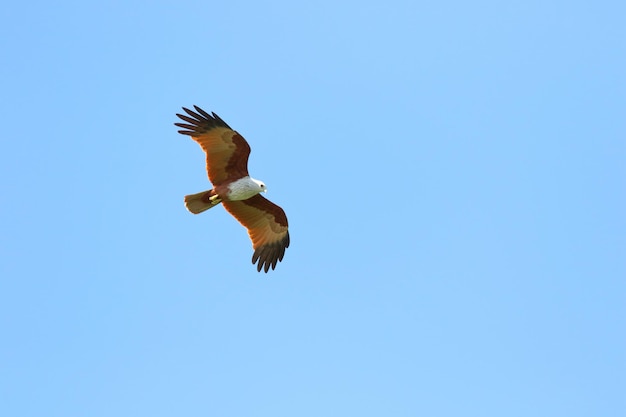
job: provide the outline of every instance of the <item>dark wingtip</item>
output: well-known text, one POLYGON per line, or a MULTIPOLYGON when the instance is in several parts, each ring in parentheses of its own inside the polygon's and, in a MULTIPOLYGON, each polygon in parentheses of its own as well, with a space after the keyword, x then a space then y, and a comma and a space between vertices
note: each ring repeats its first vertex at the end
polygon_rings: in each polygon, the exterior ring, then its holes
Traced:
MULTIPOLYGON (((192 105, 195 111, 183 106, 182 108, 187 115, 176 113, 176 116, 183 120, 196 125, 191 128, 195 133, 202 133, 216 127, 224 127, 229 129, 233 129, 218 116, 213 111, 212 115, 196 105, 192 105)), ((183 134, 192 134, 190 133, 185 133, 179 132, 183 134)), ((185 126, 185 128, 190 129, 189 127, 185 126)))
POLYGON ((205 111, 198 106, 196 105, 194 105, 195 110, 203 116, 208 119, 209 119, 213 118, 205 111))
POLYGON ((261 272, 262 269, 266 274, 270 269, 274 270, 278 263, 282 261, 287 247, 289 247, 290 241, 289 232, 280 241, 258 247, 254 252, 252 258, 252 263, 257 265, 257 271, 261 272))

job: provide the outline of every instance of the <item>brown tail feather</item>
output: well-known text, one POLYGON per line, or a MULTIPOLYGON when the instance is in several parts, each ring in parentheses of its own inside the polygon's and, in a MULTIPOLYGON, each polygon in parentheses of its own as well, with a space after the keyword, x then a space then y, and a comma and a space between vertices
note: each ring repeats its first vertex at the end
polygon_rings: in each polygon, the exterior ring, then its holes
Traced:
POLYGON ((186 195, 184 198, 185 205, 188 211, 194 214, 198 214, 207 210, 219 204, 222 200, 218 198, 214 190, 208 190, 196 194, 186 195))

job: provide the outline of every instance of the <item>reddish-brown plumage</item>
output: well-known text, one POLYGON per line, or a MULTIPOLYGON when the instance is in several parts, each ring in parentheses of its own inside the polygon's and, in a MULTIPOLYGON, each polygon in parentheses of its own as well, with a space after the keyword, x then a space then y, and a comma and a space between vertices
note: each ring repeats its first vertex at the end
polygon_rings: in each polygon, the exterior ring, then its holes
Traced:
POLYGON ((225 209, 247 228, 255 250, 252 260, 253 264, 258 261, 257 270, 267 272, 270 267, 274 269, 278 261, 282 261, 286 249, 290 242, 287 219, 283 209, 258 194, 249 199, 238 201, 222 201, 225 209))
POLYGON ((286 249, 290 242, 287 217, 280 207, 258 194, 245 200, 229 201, 228 196, 229 183, 249 176, 247 167, 250 151, 250 147, 245 139, 214 113, 210 114, 195 105, 195 111, 183 108, 187 115, 177 114, 178 117, 188 123, 175 123, 176 126, 183 128, 179 133, 190 136, 201 146, 206 155, 206 166, 208 175, 215 188, 204 195, 198 194, 191 197, 202 200, 190 209, 189 203, 187 207, 195 214, 212 207, 209 199, 217 194, 220 199, 211 203, 218 204, 220 200, 228 212, 232 215, 247 229, 255 251, 252 258, 253 264, 258 262, 257 270, 267 272, 270 268, 274 269, 277 263, 282 260, 286 249))
POLYGON ((206 155, 206 167, 209 178, 214 185, 230 182, 248 175, 247 165, 250 152, 250 147, 243 137, 236 132, 214 113, 210 115, 195 105, 197 113, 186 108, 182 108, 190 115, 177 114, 177 116, 190 124, 176 123, 174 124, 187 130, 179 130, 179 133, 191 136, 201 147, 206 155))

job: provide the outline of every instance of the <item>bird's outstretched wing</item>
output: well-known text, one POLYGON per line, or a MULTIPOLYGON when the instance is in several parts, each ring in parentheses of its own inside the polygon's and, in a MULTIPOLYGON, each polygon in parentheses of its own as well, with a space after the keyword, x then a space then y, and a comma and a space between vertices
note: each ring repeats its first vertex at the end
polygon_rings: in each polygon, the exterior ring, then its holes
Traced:
POLYGON ((177 131, 182 134, 191 136, 202 148, 206 155, 206 167, 209 179, 215 186, 244 177, 248 175, 248 159, 250 152, 250 147, 246 140, 214 113, 210 114, 195 105, 195 112, 183 107, 187 115, 177 114, 178 117, 188 123, 175 123, 175 125, 184 129, 177 131))
POLYGON ((278 262, 282 261, 285 251, 290 242, 287 218, 282 208, 258 194, 249 199, 238 201, 223 201, 224 208, 231 214, 247 229, 255 251, 252 258, 252 264, 257 263, 257 270, 267 272, 271 266, 273 270, 278 262))

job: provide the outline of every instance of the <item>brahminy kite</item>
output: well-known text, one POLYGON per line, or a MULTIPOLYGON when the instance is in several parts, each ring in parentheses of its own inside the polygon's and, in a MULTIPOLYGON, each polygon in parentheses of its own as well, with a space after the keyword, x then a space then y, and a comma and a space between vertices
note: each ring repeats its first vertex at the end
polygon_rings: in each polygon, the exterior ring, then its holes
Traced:
POLYGON ((179 118, 188 123, 175 123, 175 125, 187 130, 178 130, 180 134, 188 135, 201 146, 206 155, 206 168, 209 179, 213 186, 211 190, 184 196, 185 207, 193 214, 198 214, 222 203, 227 211, 237 219, 247 230, 253 246, 254 252, 252 259, 253 264, 257 263, 257 270, 267 272, 270 268, 275 269, 277 263, 283 259, 285 251, 290 243, 287 218, 282 208, 263 197, 259 193, 268 191, 264 183, 251 177, 248 172, 248 160, 251 149, 247 141, 227 124, 216 113, 209 114, 195 105, 195 112, 183 107, 187 115, 177 114, 179 118))

